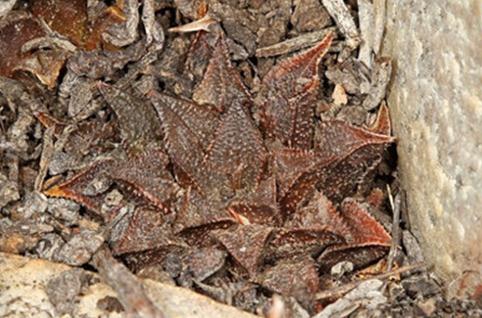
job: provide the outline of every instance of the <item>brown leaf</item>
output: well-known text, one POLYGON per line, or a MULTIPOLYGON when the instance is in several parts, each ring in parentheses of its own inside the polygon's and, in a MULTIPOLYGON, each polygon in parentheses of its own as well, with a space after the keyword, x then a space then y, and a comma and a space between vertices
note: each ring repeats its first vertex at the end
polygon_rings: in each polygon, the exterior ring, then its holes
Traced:
POLYGON ((351 229, 352 237, 350 242, 361 243, 374 243, 386 246, 389 246, 391 242, 391 237, 377 220, 371 216, 363 206, 355 200, 348 197, 343 203, 341 207, 341 212, 344 219, 351 229))
POLYGON ((31 73, 37 77, 42 84, 46 85, 49 89, 53 89, 57 84, 57 79, 63 67, 68 56, 66 52, 54 50, 51 51, 47 50, 45 51, 40 51, 36 52, 30 57, 25 58, 14 67, 14 71, 26 71, 31 73))
POLYGON ((81 45, 88 31, 87 26, 88 19, 87 12, 87 0, 72 0, 68 1, 58 0, 32 0, 30 4, 29 8, 33 15, 45 21, 51 29, 69 38, 75 45, 81 45))
POLYGON ((356 191, 358 186, 365 182, 367 174, 374 170, 376 166, 380 163, 384 151, 387 146, 396 140, 389 136, 376 134, 361 128, 354 127, 340 121, 331 121, 329 122, 322 122, 320 126, 320 138, 318 139, 317 150, 320 155, 320 159, 324 158, 328 164, 318 171, 321 178, 317 186, 329 199, 338 202, 344 198, 353 195, 356 191))
POLYGON ((195 89, 193 95, 193 100, 200 104, 209 104, 214 106, 221 112, 226 111, 235 100, 237 103, 244 104, 250 101, 250 97, 237 71, 232 66, 229 59, 229 52, 224 40, 224 36, 220 35, 214 47, 211 58, 201 82, 195 89))
POLYGON ((138 207, 128 221, 127 227, 122 233, 118 239, 111 243, 112 251, 114 255, 120 255, 130 253, 137 253, 149 250, 153 250, 172 245, 180 244, 178 240, 174 239, 170 236, 170 232, 163 215, 156 210, 143 207, 138 207))
POLYGON ((106 30, 112 27, 125 21, 126 17, 123 12, 121 7, 115 4, 106 8, 95 17, 94 21, 90 21, 91 26, 88 34, 83 44, 83 48, 88 51, 90 51, 104 47, 105 49, 112 50, 117 50, 117 48, 108 43, 103 40, 102 35, 106 30))
POLYGON ((343 217, 337 210, 331 201, 319 191, 315 191, 312 197, 306 206, 296 210, 294 214, 291 215, 289 220, 285 223, 285 227, 294 228, 326 228, 326 227, 339 236, 345 239, 350 233, 350 228, 346 225, 343 217))
MULTIPOLYGON (((236 219, 243 220, 247 220, 248 224, 254 223, 274 225, 280 223, 280 218, 278 205, 276 199, 276 185, 274 177, 269 179, 262 181, 255 190, 239 198, 232 200, 228 208, 228 212, 232 214, 236 219)), ((244 224, 242 221, 240 223, 244 224)))
POLYGON ((298 177, 282 200, 281 205, 289 211, 294 211, 299 203, 317 188, 332 201, 339 202, 344 198, 355 194, 358 188, 365 180, 366 175, 374 169, 380 163, 384 148, 395 140, 391 137, 374 133, 364 129, 355 127, 338 120, 321 122, 318 131, 317 143, 315 147, 317 161, 313 168, 298 177))
POLYGON ((142 153, 149 144, 160 140, 160 136, 161 128, 154 109, 151 104, 143 100, 132 92, 127 92, 110 85, 99 83, 98 86, 99 90, 116 115, 119 123, 122 138, 126 146, 128 146, 130 152, 136 153, 138 152, 142 153))
POLYGON ((221 123, 216 131, 215 137, 209 148, 206 160, 206 165, 210 172, 210 184, 215 185, 220 185, 219 176, 228 179, 231 187, 234 190, 246 188, 249 189, 254 189, 257 185, 267 157, 267 154, 261 134, 246 111, 236 99, 221 119, 221 123))
POLYGON ((214 44, 217 39, 216 34, 212 32, 198 31, 194 37, 191 41, 189 49, 187 55, 185 63, 185 70, 189 73, 193 75, 195 83, 201 81, 204 76, 207 65, 208 65, 212 55, 212 49, 211 42, 214 46, 214 44))
POLYGON ((190 236, 197 242, 203 242, 203 240, 210 230, 225 228, 235 223, 235 220, 225 211, 225 207, 221 204, 213 200, 209 200, 194 190, 189 188, 181 199, 178 205, 176 219, 176 232, 190 236))
POLYGON ((251 225, 239 225, 234 229, 230 228, 230 229, 214 231, 212 234, 221 243, 234 258, 247 272, 251 277, 256 274, 263 252, 265 242, 272 230, 271 228, 261 225, 253 224, 251 225))
POLYGON ((343 261, 351 262, 355 268, 363 268, 385 256, 388 253, 389 247, 376 244, 366 243, 364 244, 342 245, 334 245, 329 247, 318 257, 317 261, 322 271, 328 272, 336 264, 343 261))
POLYGON ((199 191, 206 191, 205 172, 202 168, 204 158, 207 147, 212 138, 215 129, 219 124, 219 119, 215 113, 194 103, 162 94, 158 94, 152 93, 151 99, 160 118, 168 153, 175 166, 176 176, 178 181, 183 186, 193 186, 199 191))
POLYGON ((300 260, 284 260, 264 272, 257 277, 257 281, 264 287, 274 292, 287 296, 292 296, 300 300, 308 300, 320 289, 319 282, 318 271, 315 263, 311 258, 307 257, 300 260))
POLYGON ((321 160, 327 160, 333 157, 340 158, 344 158, 348 157, 353 153, 359 150, 372 145, 386 145, 395 141, 391 136, 378 134, 358 127, 352 126, 340 120, 332 120, 330 121, 324 121, 319 124, 318 137, 315 144, 315 150, 322 156, 321 160))
POLYGON ((204 280, 215 273, 222 268, 225 262, 226 255, 227 255, 225 251, 221 250, 218 247, 210 246, 208 247, 192 250, 185 256, 185 260, 188 273, 192 275, 195 280, 200 281, 204 280))
POLYGON ((127 253, 122 255, 123 260, 132 272, 136 273, 147 266, 159 264, 166 260, 167 256, 173 253, 178 253, 182 254, 189 248, 183 244, 179 243, 175 243, 170 245, 161 245, 156 248, 149 249, 144 251, 138 252, 127 253))
POLYGON ((279 188, 280 198, 284 197, 293 185, 295 181, 305 173, 312 170, 316 164, 316 154, 312 151, 303 150, 284 147, 273 150, 274 158, 274 170, 279 188))
POLYGON ((270 241, 269 245, 270 245, 269 257, 276 259, 289 259, 300 255, 309 256, 318 256, 327 246, 342 242, 345 240, 331 227, 326 225, 309 228, 299 228, 281 229, 276 232, 274 239, 270 241))
POLYGON ((153 148, 148 150, 142 154, 126 161, 121 161, 114 164, 108 172, 109 177, 113 180, 127 187, 127 191, 143 198, 148 203, 156 207, 165 213, 170 212, 170 206, 180 188, 178 186, 167 171, 166 167, 169 161, 166 156, 161 150, 153 148))
POLYGON ((304 52, 282 61, 272 68, 263 79, 261 94, 263 126, 269 135, 273 136, 287 146, 307 149, 311 147, 313 139, 314 112, 313 107, 319 88, 319 80, 318 71, 320 62, 330 46, 334 35, 330 32, 319 44, 304 52))
POLYGON ((343 202, 341 215, 345 224, 349 231, 349 235, 346 236, 347 243, 332 246, 326 249, 320 256, 318 260, 324 270, 327 270, 340 261, 349 261, 353 263, 356 268, 361 268, 379 259, 387 253, 390 247, 391 241, 391 237, 379 223, 367 212, 363 206, 353 199, 347 199, 343 202))
POLYGON ((8 77, 12 77, 16 67, 25 59, 31 56, 31 53, 27 52, 22 52, 22 46, 30 40, 44 36, 45 32, 41 27, 37 20, 30 15, 24 12, 12 12, 5 18, 4 18, 0 25, 0 56, 2 57, 0 60, 0 75, 8 77))
POLYGON ((101 216, 101 207, 103 200, 98 196, 102 193, 98 193, 97 184, 99 178, 106 178, 106 173, 113 163, 113 159, 103 159, 98 161, 59 185, 56 185, 43 192, 48 196, 64 198, 75 201, 83 205, 101 216))
POLYGON ((385 102, 382 102, 382 103, 378 111, 377 116, 375 121, 369 128, 369 130, 375 133, 389 136, 391 133, 391 123, 390 119, 389 110, 385 102))

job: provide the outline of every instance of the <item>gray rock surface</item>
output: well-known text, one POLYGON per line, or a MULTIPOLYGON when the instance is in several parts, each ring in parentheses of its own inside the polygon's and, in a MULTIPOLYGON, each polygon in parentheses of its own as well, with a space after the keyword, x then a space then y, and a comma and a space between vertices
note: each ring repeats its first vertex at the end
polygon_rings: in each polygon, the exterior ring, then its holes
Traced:
POLYGON ((394 57, 394 77, 388 97, 395 134, 399 139, 398 147, 403 188, 407 191, 410 222, 428 260, 435 264, 437 273, 448 283, 449 290, 453 295, 472 294, 477 286, 481 287, 482 266, 482 53, 480 40, 482 32, 482 2, 478 0, 456 1, 387 1, 387 17, 386 34, 383 46, 383 55, 394 57))
MULTIPOLYGON (((37 318, 48 317, 57 317, 112 318, 123 317, 116 307, 116 294, 110 287, 101 282, 97 275, 78 269, 73 269, 67 265, 41 260, 31 259, 11 254, 0 253, 0 317, 33 317, 37 318), (59 289, 67 290, 71 299, 68 310, 64 310, 66 304, 61 304, 61 295, 51 294, 55 283, 59 289), (88 282, 79 282, 65 281, 64 277, 80 274, 89 276, 88 282), (109 306, 101 305, 107 302, 113 303, 109 306), (63 306, 59 313, 59 304, 63 306), (75 294, 80 290, 83 290, 79 294, 75 294)), ((244 318, 255 318, 256 316, 246 313, 229 306, 218 303, 206 297, 186 289, 168 285, 147 279, 142 282, 146 292, 155 305, 162 309, 166 317, 175 318, 187 317, 192 318, 202 318, 206 317, 215 318, 235 317, 244 318)))

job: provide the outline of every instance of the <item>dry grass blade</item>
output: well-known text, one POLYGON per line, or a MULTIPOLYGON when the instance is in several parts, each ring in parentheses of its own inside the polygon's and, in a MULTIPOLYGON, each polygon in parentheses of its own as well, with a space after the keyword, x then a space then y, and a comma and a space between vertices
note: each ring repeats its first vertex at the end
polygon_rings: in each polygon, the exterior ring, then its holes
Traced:
POLYGON ((347 44, 352 48, 356 48, 360 42, 359 33, 353 18, 343 0, 323 0, 322 2, 324 6, 335 21, 340 30, 345 36, 348 39, 347 44))
POLYGON ((332 27, 321 30, 303 34, 272 45, 260 48, 256 50, 256 57, 268 57, 291 53, 298 50, 309 47, 315 44, 323 39, 330 33, 335 31, 335 28, 332 27))
POLYGON ((422 263, 417 263, 419 264, 414 264, 405 266, 379 275, 375 275, 367 279, 356 281, 351 282, 325 291, 318 292, 314 298, 318 300, 329 299, 335 299, 341 297, 365 281, 373 279, 377 279, 381 280, 388 279, 393 276, 398 275, 404 273, 416 272, 421 271, 426 269, 426 265, 422 263))
POLYGON ((200 19, 187 24, 175 27, 169 28, 168 31, 171 32, 176 32, 183 33, 194 32, 203 30, 209 32, 210 30, 210 26, 216 23, 217 23, 217 21, 206 14, 204 17, 200 19))
POLYGON ((392 241, 387 261, 387 272, 390 272, 392 270, 394 259, 396 255, 397 249, 400 243, 400 233, 401 235, 400 226, 400 195, 396 195, 395 201, 392 195, 391 189, 389 185, 387 185, 388 196, 391 208, 393 213, 392 232, 392 241))

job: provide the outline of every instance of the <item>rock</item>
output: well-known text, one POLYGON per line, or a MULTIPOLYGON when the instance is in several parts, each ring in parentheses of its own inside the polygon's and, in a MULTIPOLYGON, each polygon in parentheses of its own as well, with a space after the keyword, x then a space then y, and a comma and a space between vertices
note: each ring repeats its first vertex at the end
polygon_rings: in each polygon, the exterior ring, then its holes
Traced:
POLYGON ((434 264, 436 272, 448 283, 465 273, 472 272, 474 278, 459 284, 449 284, 460 295, 469 295, 482 288, 482 249, 480 245, 482 238, 482 194, 482 127, 482 57, 480 53, 481 7, 479 0, 456 2, 446 0, 425 2, 409 1, 387 1, 386 32, 382 55, 393 57, 395 69, 388 97, 394 133, 398 140, 399 165, 402 187, 407 192, 408 210, 410 214, 410 223, 428 261, 434 264))
POLYGON ((436 302, 435 298, 430 298, 430 299, 423 301, 419 301, 417 304, 418 308, 422 311, 425 316, 428 317, 432 316, 433 314, 436 310, 436 302))
POLYGON ((82 230, 79 234, 75 235, 67 242, 61 247, 58 253, 54 255, 54 259, 69 265, 75 266, 79 266, 84 264, 88 262, 104 241, 103 237, 94 231, 86 230, 82 230))
MULTIPOLYGON (((58 317, 54 306, 47 295, 47 288, 49 281, 70 270, 70 266, 41 260, 31 259, 15 255, 0 253, 0 317, 58 317)), ((246 318, 254 318, 255 316, 216 302, 206 297, 182 288, 171 286, 148 280, 144 280, 143 285, 149 297, 158 307, 162 308, 166 317, 175 318, 187 317, 194 318, 208 317, 213 318, 233 317, 246 318)), ((94 317, 117 318, 122 317, 122 313, 118 312, 120 304, 116 300, 117 296, 110 287, 102 283, 92 283, 99 279, 96 274, 92 274, 91 284, 82 290, 73 305, 72 317, 94 318, 94 317)))
POLYGON ((49 301, 54 305, 57 315, 61 316, 65 314, 73 315, 73 311, 75 310, 75 301, 81 290, 88 282, 89 276, 86 271, 79 268, 73 268, 75 269, 68 270, 61 273, 57 276, 49 280, 46 287, 46 291, 49 301))
POLYGON ((44 236, 37 244, 34 249, 35 254, 39 256, 40 258, 48 260, 53 260, 55 256, 61 248, 65 243, 60 235, 54 233, 50 233, 44 236))
POLYGON ((63 199, 50 198, 48 200, 49 204, 47 209, 48 213, 57 219, 62 221, 65 225, 69 226, 76 225, 78 222, 80 206, 76 203, 72 201, 63 199))
MULTIPOLYGON (((313 317, 316 318, 346 317, 356 310, 358 311, 363 310, 374 310, 380 305, 386 303, 387 299, 380 290, 384 282, 376 279, 368 280, 362 283, 343 297, 324 308, 321 312, 313 317)), ((370 317, 374 317, 371 314, 370 317)))
POLYGON ((302 32, 308 31, 319 30, 327 26, 332 22, 330 17, 326 9, 322 6, 320 1, 316 0, 294 0, 295 9, 291 17, 291 22, 294 26, 297 31, 302 32))
POLYGON ((428 297, 440 293, 440 289, 434 281, 425 276, 412 276, 404 280, 400 283, 405 290, 408 296, 413 298, 418 297, 428 297))
POLYGON ((28 192, 25 196, 23 206, 18 209, 23 219, 30 219, 35 214, 41 214, 45 212, 47 208, 48 202, 47 197, 43 193, 37 192, 28 192))
POLYGON ((18 200, 20 197, 18 190, 17 184, 14 184, 16 183, 9 181, 7 177, 0 173, 0 208, 2 208, 10 202, 18 200))
POLYGON ((343 276, 348 273, 350 273, 352 272, 354 268, 354 264, 348 261, 343 261, 338 263, 331 268, 331 275, 339 278, 343 276))

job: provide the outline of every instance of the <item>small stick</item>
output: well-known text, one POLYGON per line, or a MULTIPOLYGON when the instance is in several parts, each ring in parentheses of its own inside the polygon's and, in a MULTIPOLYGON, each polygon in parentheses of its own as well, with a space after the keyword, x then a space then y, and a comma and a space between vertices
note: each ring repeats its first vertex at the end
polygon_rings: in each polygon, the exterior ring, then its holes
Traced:
POLYGON ((390 186, 387 183, 387 188, 388 196, 391 208, 393 213, 392 230, 392 240, 390 249, 387 260, 387 272, 391 271, 393 267, 393 263, 397 252, 397 249, 400 243, 400 201, 400 196, 398 193, 395 199, 393 198, 390 186))
POLYGON ((39 170, 35 182, 34 187, 36 191, 42 191, 44 180, 47 174, 48 168, 53 156, 54 152, 53 136, 54 134, 54 126, 47 128, 44 134, 43 139, 43 148, 41 156, 39 166, 39 170))
POLYGON ((359 23, 361 39, 360 50, 359 49, 358 59, 366 65, 370 70, 372 66, 372 57, 373 35, 373 29, 374 11, 372 2, 369 0, 358 0, 358 7, 359 23))
POLYGON ((348 283, 328 290, 319 292, 315 295, 315 299, 318 300, 333 298, 338 298, 349 292, 358 286, 362 283, 369 280, 376 279, 383 280, 391 277, 392 276, 408 272, 417 271, 424 269, 426 265, 422 263, 418 263, 416 264, 404 266, 386 273, 375 275, 367 279, 357 281, 348 283))
POLYGON ((100 275, 103 279, 117 294, 119 300, 126 312, 126 317, 162 318, 166 316, 155 306, 147 296, 141 283, 138 278, 127 269, 123 264, 119 262, 113 257, 108 249, 104 247, 98 250, 93 257, 93 264, 98 270, 100 275))
POLYGON ((373 46, 373 50, 376 56, 378 56, 380 52, 381 45, 383 38, 385 24, 386 8, 386 0, 373 0, 374 16, 374 23, 373 46))
POLYGON ((256 50, 256 57, 267 57, 280 55, 289 53, 311 46, 325 38, 326 35, 331 32, 335 32, 337 28, 331 27, 322 30, 306 33, 290 39, 268 46, 260 48, 256 50))
POLYGON ((202 31, 210 32, 210 26, 213 24, 217 23, 217 21, 207 15, 206 15, 200 19, 184 25, 173 27, 168 29, 168 32, 176 32, 183 33, 194 32, 204 30, 202 31))
POLYGON ((359 32, 347 6, 346 5, 343 0, 322 0, 322 3, 341 31, 347 39, 347 44, 351 49, 355 49, 360 43, 360 37, 359 32))

